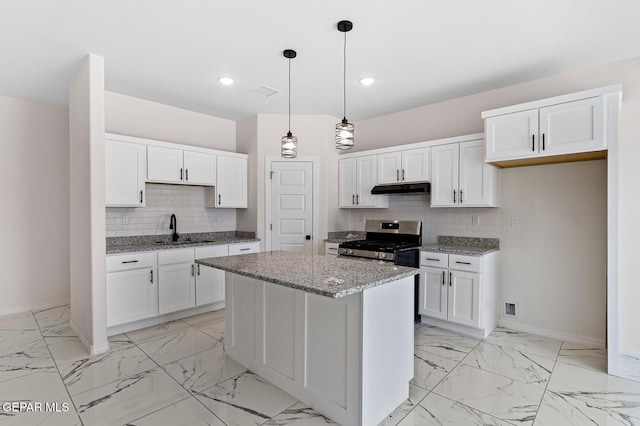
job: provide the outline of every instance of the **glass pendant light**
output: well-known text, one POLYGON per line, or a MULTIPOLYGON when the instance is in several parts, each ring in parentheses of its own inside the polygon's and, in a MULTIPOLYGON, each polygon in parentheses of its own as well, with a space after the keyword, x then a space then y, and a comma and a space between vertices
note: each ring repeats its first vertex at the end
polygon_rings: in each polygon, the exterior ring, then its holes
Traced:
POLYGON ((291 63, 291 59, 295 58, 297 55, 296 51, 289 49, 283 51, 283 56, 289 60, 289 103, 288 101, 289 109, 288 115, 289 121, 289 129, 286 135, 282 137, 281 142, 281 157, 286 158, 297 158, 297 150, 298 138, 292 134, 291 129, 291 63))
POLYGON ((337 25, 338 31, 345 33, 343 59, 343 86, 344 112, 343 119, 340 123, 336 124, 335 133, 335 143, 336 149, 344 150, 353 148, 354 142, 354 125, 346 120, 346 33, 350 31, 353 27, 352 21, 340 21, 337 25))

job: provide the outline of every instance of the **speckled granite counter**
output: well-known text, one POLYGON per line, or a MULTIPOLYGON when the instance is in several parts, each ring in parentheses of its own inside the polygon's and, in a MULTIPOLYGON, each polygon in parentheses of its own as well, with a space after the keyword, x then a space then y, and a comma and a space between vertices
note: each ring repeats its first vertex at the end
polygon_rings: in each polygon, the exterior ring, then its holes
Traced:
POLYGON ((337 298, 360 292, 367 289, 417 274, 418 269, 394 265, 390 262, 355 259, 351 258, 347 259, 301 253, 280 251, 274 251, 234 256, 200 259, 196 263, 261 280, 333 298, 337 298))
POLYGON ((121 237, 113 237, 107 238, 106 250, 107 254, 125 253, 143 251, 151 251, 175 248, 238 243, 261 241, 255 238, 255 233, 251 232, 235 231, 228 231, 226 232, 192 233, 188 234, 181 234, 178 243, 172 242, 171 235, 156 235, 121 237))
POLYGON ((357 240, 361 240, 366 238, 366 232, 362 231, 339 231, 337 232, 328 232, 328 238, 325 239, 326 242, 333 243, 342 243, 348 241, 357 240))
POLYGON ((448 236, 439 236, 438 243, 431 243, 425 244, 420 247, 420 251, 425 251, 441 253, 456 254, 474 256, 480 256, 499 250, 499 239, 489 238, 458 237, 448 236))

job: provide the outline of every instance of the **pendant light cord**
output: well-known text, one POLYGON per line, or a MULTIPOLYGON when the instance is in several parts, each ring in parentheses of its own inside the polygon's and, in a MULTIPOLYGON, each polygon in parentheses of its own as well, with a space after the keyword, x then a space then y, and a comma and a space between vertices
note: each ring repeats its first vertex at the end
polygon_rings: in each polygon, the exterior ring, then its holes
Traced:
POLYGON ((343 114, 343 119, 346 120, 346 69, 347 65, 346 64, 347 57, 346 53, 347 49, 347 32, 344 32, 344 40, 343 61, 343 98, 344 102, 343 109, 344 116, 343 114))
POLYGON ((291 82, 291 58, 289 58, 289 73, 288 94, 288 111, 289 109, 288 116, 288 121, 289 133, 291 133, 291 82))

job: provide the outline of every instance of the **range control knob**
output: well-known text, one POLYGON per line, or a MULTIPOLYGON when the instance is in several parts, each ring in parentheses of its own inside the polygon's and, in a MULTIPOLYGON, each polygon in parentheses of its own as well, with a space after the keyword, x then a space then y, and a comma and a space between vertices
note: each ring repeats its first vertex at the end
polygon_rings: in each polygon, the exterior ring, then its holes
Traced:
POLYGON ((387 257, 387 253, 382 253, 384 252, 380 253, 379 252, 379 257, 384 259, 385 258, 387 257))
POLYGON ((354 254, 354 250, 352 249, 348 249, 347 252, 347 254, 351 254, 350 255, 354 254))

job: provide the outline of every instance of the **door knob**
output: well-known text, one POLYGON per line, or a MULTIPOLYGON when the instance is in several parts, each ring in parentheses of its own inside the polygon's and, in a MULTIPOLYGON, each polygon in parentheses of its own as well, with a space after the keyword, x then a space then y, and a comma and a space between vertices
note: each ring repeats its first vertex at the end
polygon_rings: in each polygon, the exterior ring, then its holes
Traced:
POLYGON ((305 238, 307 240, 311 240, 311 235, 306 235, 305 238))

